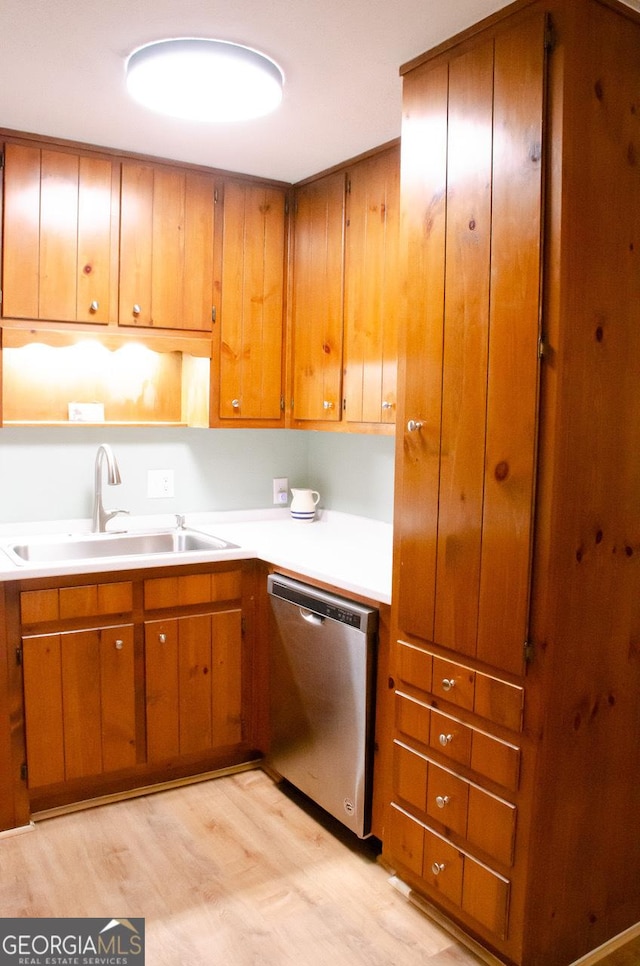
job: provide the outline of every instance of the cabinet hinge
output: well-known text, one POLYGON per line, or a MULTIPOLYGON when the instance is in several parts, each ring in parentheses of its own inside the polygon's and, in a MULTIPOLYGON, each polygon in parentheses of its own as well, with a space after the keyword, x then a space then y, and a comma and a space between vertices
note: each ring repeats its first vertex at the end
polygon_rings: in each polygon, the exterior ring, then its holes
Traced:
POLYGON ((285 410, 285 400, 284 396, 280 396, 280 409, 283 413, 285 410))
POLYGON ((241 617, 241 633, 244 637, 244 635, 246 631, 246 618, 243 614, 241 617))
POLYGON ((556 34, 553 23, 549 15, 547 16, 544 35, 544 49, 549 52, 551 52, 555 49, 556 43, 556 34))
POLYGON ((4 168, 5 163, 5 159, 4 152, 0 152, 0 169, 4 168))
POLYGON ((218 203, 218 189, 216 188, 215 187, 213 197, 214 201, 214 205, 218 203))
POLYGON ((529 641, 525 641, 523 647, 525 664, 529 664, 533 661, 534 653, 534 648, 533 643, 529 641))
POLYGON ((543 336, 538 339, 538 358, 543 359, 547 353, 548 346, 543 336))
POLYGON ((16 666, 22 666, 23 660, 23 650, 21 645, 17 646, 15 651, 16 659, 16 666))
POLYGON ((284 210, 285 216, 289 214, 290 207, 288 199, 286 199, 284 205, 284 210))
POLYGON ((217 323, 216 322, 216 315, 217 315, 215 306, 212 306, 211 319, 213 324, 217 323))
POLYGON ((352 194, 351 193, 351 182, 350 178, 347 178, 345 188, 345 193, 348 195, 352 194))
POLYGON ((28 775, 28 770, 26 761, 21 763, 20 770, 20 777, 22 781, 26 782, 28 775))

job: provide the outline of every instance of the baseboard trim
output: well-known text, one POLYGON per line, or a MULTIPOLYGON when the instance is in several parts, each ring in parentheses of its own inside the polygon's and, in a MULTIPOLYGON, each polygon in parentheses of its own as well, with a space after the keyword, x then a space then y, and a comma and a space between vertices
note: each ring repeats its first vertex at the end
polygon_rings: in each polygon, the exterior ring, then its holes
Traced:
POLYGON ((634 939, 640 937, 640 921, 621 933, 613 937, 605 943, 590 952, 583 957, 571 964, 571 966, 594 966, 615 951, 623 947, 634 939))
POLYGON ((207 772, 131 789, 90 799, 42 810, 31 814, 32 824, 52 818, 71 813, 169 790, 258 768, 261 764, 261 759, 253 759, 250 761, 207 772))

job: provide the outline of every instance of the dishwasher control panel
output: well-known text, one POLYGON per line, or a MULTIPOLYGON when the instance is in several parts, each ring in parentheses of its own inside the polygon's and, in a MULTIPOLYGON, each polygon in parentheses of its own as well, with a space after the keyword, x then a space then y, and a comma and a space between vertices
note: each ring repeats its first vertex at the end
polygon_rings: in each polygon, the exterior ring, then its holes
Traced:
POLYGON ((345 624, 367 633, 376 632, 378 623, 378 611, 374 609, 350 600, 343 599, 333 594, 279 575, 273 574, 268 577, 268 591, 271 595, 293 603, 320 616, 345 624))

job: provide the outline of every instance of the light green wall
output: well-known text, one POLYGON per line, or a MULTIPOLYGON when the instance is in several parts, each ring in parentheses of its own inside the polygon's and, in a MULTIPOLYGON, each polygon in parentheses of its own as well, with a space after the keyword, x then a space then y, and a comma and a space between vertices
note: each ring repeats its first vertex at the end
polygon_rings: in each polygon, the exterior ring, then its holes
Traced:
POLYGON ((387 521, 392 520, 393 466, 393 442, 392 438, 280 430, 224 430, 112 427, 76 427, 8 428, 0 429, 0 523, 83 518, 91 516, 95 453, 100 442, 110 443, 118 459, 123 482, 119 488, 105 488, 104 501, 106 508, 124 508, 135 514, 149 514, 272 507, 272 477, 288 476, 291 486, 311 487, 321 492, 321 506, 387 521), (146 498, 148 469, 173 469, 176 495, 170 499, 146 498))

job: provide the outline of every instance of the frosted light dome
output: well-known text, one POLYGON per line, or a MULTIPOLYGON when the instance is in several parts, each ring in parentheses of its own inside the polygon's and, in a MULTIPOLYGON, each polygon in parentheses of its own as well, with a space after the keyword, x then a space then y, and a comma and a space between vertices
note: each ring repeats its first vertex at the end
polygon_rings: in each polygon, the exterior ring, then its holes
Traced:
POLYGON ((282 100, 283 73, 273 60, 250 48, 225 41, 193 38, 181 38, 150 43, 133 52, 127 63, 127 89, 135 101, 154 111, 182 119, 209 122, 235 122, 262 116, 274 110, 282 100))

